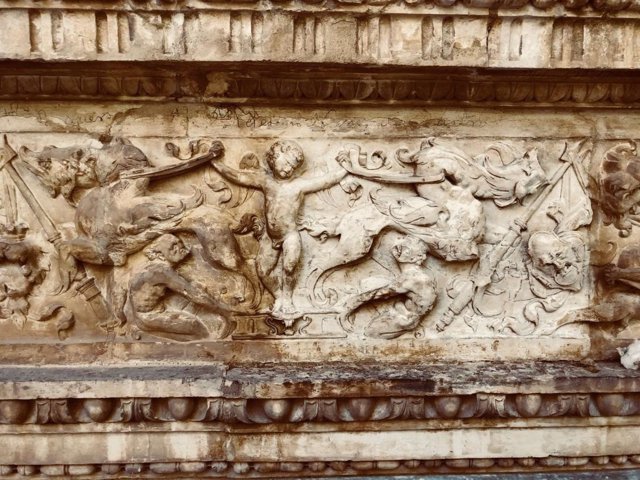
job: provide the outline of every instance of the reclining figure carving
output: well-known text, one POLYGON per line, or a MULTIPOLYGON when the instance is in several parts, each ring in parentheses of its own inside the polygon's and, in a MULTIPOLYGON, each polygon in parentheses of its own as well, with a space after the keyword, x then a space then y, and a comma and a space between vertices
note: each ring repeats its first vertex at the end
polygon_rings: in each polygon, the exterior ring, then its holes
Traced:
POLYGON ((191 283, 176 271, 176 267, 190 255, 190 251, 179 238, 171 234, 163 234, 144 250, 149 261, 132 273, 124 309, 125 315, 130 324, 153 335, 180 341, 199 340, 209 337, 209 331, 199 317, 183 309, 171 308, 168 304, 166 297, 171 293, 181 296, 185 299, 219 314, 228 313, 228 309, 223 308, 220 302, 212 298, 203 290, 191 283))

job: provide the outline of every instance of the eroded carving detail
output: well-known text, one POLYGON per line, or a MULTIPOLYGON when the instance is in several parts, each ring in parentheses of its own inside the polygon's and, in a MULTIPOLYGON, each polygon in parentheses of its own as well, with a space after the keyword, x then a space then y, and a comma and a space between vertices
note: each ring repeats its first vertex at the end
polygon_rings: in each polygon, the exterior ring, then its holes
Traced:
MULTIPOLYGON (((208 338, 209 331, 198 317, 189 311, 168 307, 165 298, 168 292, 176 293, 196 305, 201 305, 221 313, 220 305, 201 288, 185 279, 175 270, 182 261, 189 256, 190 252, 179 238, 171 234, 164 234, 146 249, 145 253, 150 262, 131 274, 127 298, 124 308, 127 321, 144 331, 176 340, 194 340, 208 338)), ((222 322, 227 323, 223 317, 222 322)))
MULTIPOLYGON (((572 323, 592 323, 608 341, 612 341, 627 328, 632 332, 640 316, 638 289, 638 244, 632 233, 638 222, 637 210, 640 203, 638 173, 638 161, 634 142, 612 146, 605 152, 601 161, 590 180, 592 201, 597 208, 599 230, 597 235, 599 242, 607 247, 595 249, 592 263, 596 281, 595 298, 591 306, 569 312, 552 327, 551 331, 572 323)), ((624 366, 628 368, 636 368, 635 343, 625 348, 618 349, 624 366)))
POLYGON ((435 280, 433 274, 423 267, 428 251, 427 245, 421 240, 413 237, 405 236, 397 241, 392 247, 393 255, 399 267, 399 272, 390 284, 360 293, 352 297, 347 297, 337 308, 343 312, 340 317, 342 326, 348 331, 353 331, 354 326, 352 316, 356 310, 374 300, 385 300, 398 299, 392 304, 384 305, 378 308, 364 329, 365 335, 382 338, 396 338, 404 333, 412 331, 419 325, 421 320, 432 308, 437 296, 435 280))
POLYGON ((460 473, 493 471, 500 473, 507 471, 519 472, 523 470, 557 472, 559 468, 565 468, 568 472, 629 468, 635 468, 640 462, 640 455, 614 455, 616 456, 569 457, 553 456, 538 458, 473 458, 422 460, 350 461, 282 462, 241 462, 225 461, 129 463, 112 463, 97 465, 0 465, 0 474, 8 476, 15 475, 30 477, 40 474, 48 477, 79 476, 86 476, 90 478, 100 478, 105 475, 115 475, 123 473, 127 475, 151 475, 161 478, 170 478, 176 474, 197 474, 203 478, 226 478, 231 475, 241 478, 272 478, 274 474, 284 478, 295 478, 301 475, 318 476, 316 475, 347 476, 370 474, 387 475, 391 473, 401 475, 424 474, 460 473))
POLYGON ((531 418, 632 416, 640 413, 640 395, 636 393, 518 394, 491 394, 480 393, 467 395, 445 395, 429 397, 379 397, 283 399, 240 399, 187 397, 175 398, 135 398, 0 400, 0 424, 46 424, 168 422, 178 421, 259 424, 319 422, 378 422, 398 420, 460 419, 475 418, 531 418))
MULTIPOLYGON (((69 222, 60 228, 48 220, 40 193, 24 192, 36 217, 43 218, 50 256, 64 291, 74 285, 100 314, 94 324, 108 332, 141 340, 146 334, 172 340, 279 338, 369 337, 389 340, 409 334, 417 338, 438 336, 460 317, 455 329, 482 336, 550 334, 559 326, 557 319, 585 301, 588 258, 584 228, 592 222, 586 171, 591 149, 582 142, 539 149, 531 145, 495 142, 472 155, 448 141, 427 138, 413 154, 405 147, 374 148, 369 155, 360 144, 344 143, 330 146, 320 158, 311 157, 299 142, 282 138, 265 147, 263 156, 250 152, 225 158, 223 143, 201 139, 190 143, 185 154, 174 142, 165 146, 170 158, 151 158, 128 139, 106 136, 83 145, 44 148, 38 151, 20 147, 17 164, 23 175, 34 175, 45 195, 66 200, 69 222), (174 177, 190 176, 192 188, 167 189, 174 177)), ((63 306, 73 313, 83 306, 63 306)))
POLYGON ((264 212, 266 223, 266 233, 271 241, 270 248, 262 242, 256 259, 258 271, 263 283, 275 299, 271 314, 277 318, 282 319, 287 326, 291 326, 294 320, 302 316, 293 303, 293 292, 296 282, 296 275, 302 252, 302 242, 298 229, 297 222, 305 195, 326 189, 336 184, 346 176, 347 172, 343 170, 328 173, 320 177, 312 178, 296 178, 296 173, 304 161, 304 154, 300 146, 291 141, 278 141, 271 146, 265 155, 265 160, 269 168, 267 172, 243 172, 237 171, 221 163, 214 162, 213 167, 225 178, 237 184, 262 191, 264 198, 264 212), (282 273, 278 275, 272 275, 275 269, 280 269, 282 273))
MULTIPOLYGON (((70 286, 67 282, 47 273, 51 268, 55 268, 60 261, 60 236, 18 171, 14 168, 15 153, 8 145, 4 136, 0 164, 3 186, 3 195, 2 202, 4 221, 0 226, 0 318, 11 321, 20 330, 24 329, 27 321, 46 322, 53 320, 58 335, 61 339, 65 338, 75 322, 73 313, 59 301, 58 295, 66 292, 70 286), (42 236, 29 233, 29 226, 20 217, 16 191, 20 191, 45 231, 46 239, 53 244, 46 255, 42 236)), ((85 284, 90 290, 90 285, 85 284)))

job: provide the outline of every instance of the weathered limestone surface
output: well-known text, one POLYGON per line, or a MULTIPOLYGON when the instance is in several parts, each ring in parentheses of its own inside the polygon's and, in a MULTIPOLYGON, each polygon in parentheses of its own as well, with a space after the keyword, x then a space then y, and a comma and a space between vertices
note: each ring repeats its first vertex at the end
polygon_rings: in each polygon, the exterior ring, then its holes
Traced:
POLYGON ((613 0, 525 1, 477 0, 463 1, 340 1, 322 2, 298 0, 284 1, 213 2, 184 0, 172 2, 136 1, 40 2, 35 10, 30 2, 5 0, 1 6, 0 21, 7 26, 0 33, 0 52, 4 58, 62 60, 226 61, 231 62, 266 61, 438 66, 462 66, 508 68, 637 68, 640 58, 638 54, 639 10, 637 1, 613 0))
POLYGON ((640 468, 640 375, 637 371, 640 299, 640 160, 635 141, 640 131, 639 8, 636 1, 272 1, 249 2, 163 1, 0 1, 0 371, 0 476, 94 477, 281 477, 472 472, 541 472, 640 468))

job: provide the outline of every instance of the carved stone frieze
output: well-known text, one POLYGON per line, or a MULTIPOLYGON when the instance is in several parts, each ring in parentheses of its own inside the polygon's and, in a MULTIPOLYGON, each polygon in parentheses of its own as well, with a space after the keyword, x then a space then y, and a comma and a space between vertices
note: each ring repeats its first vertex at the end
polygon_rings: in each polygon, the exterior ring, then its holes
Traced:
MULTIPOLYGON (((576 125, 568 134, 541 138, 545 126, 532 124, 530 136, 513 135, 505 124, 484 126, 483 115, 391 117, 379 114, 347 122, 318 111, 307 117, 276 116, 266 108, 186 107, 194 135, 148 134, 158 113, 167 110, 147 105, 91 116, 89 132, 81 126, 82 109, 60 116, 47 106, 35 111, 7 106, 3 117, 46 129, 46 138, 8 130, 3 145, 3 216, 7 238, 38 253, 26 264, 14 255, 5 258, 4 270, 27 272, 21 289, 10 275, 4 280, 7 310, 5 338, 7 359, 22 355, 10 345, 17 340, 39 343, 64 342, 80 354, 86 341, 112 345, 129 355, 157 357, 157 342, 204 342, 223 359, 233 358, 233 349, 261 349, 261 359, 319 360, 326 351, 368 361, 392 351, 396 358, 456 358, 449 342, 466 346, 465 357, 473 360, 539 358, 550 359, 617 358, 616 347, 626 347, 636 331, 633 275, 635 206, 633 124, 616 139, 587 137, 592 124, 576 125), (362 137, 365 131, 388 133, 382 140, 362 137), (299 133, 283 138, 275 133, 284 127, 299 133), (312 341, 317 349, 304 349, 301 342, 312 341), (453 127, 460 133, 453 138, 445 133, 453 127), (128 131, 144 132, 132 137, 120 135, 128 131), (506 128, 507 135, 495 136, 496 129, 506 128)), ((604 111, 592 121, 612 123, 615 119, 604 111)))
POLYGON ((78 478, 251 478, 525 472, 640 471, 637 437, 640 409, 640 155, 637 150, 640 98, 640 3, 636 0, 266 0, 241 2, 198 0, 0 1, 0 446, 0 477, 78 478))
MULTIPOLYGON (((41 259, 50 266, 51 287, 62 293, 73 289, 82 293, 87 306, 77 307, 78 296, 60 305, 92 328, 136 341, 147 335, 178 341, 213 339, 245 340, 264 338, 351 338, 393 339, 408 334, 419 338, 443 332, 455 318, 464 318, 465 330, 477 335, 532 335, 538 330, 552 334, 555 320, 586 301, 589 226, 592 218, 590 195, 585 180, 591 156, 586 142, 564 141, 538 146, 502 141, 484 144, 471 155, 448 140, 426 139, 412 153, 403 143, 368 153, 360 144, 341 142, 326 149, 325 160, 312 156, 295 140, 276 140, 257 154, 250 151, 230 160, 221 141, 193 141, 185 157, 176 144, 166 143, 166 159, 158 166, 127 138, 111 137, 83 144, 37 148, 11 146, 6 135, 2 156, 7 174, 6 207, 19 189, 30 214, 42 228, 41 240, 49 243, 49 252, 42 250, 41 259), (190 193, 161 192, 164 184, 187 174, 191 180, 190 193), (46 211, 47 198, 64 201, 58 212, 46 211), (510 220, 493 222, 488 215, 503 215, 510 220), (50 220, 57 212, 62 224, 50 220)), ((4 213, 8 219, 17 216, 10 208, 4 213)), ((30 296, 33 280, 22 296, 30 296)))
MULTIPOLYGON (((312 340, 329 349, 351 344, 355 358, 370 358, 398 343, 424 352, 451 339, 476 341, 478 348, 496 338, 506 346, 520 337, 532 338, 535 358, 578 359, 587 355, 610 359, 634 330, 633 229, 635 214, 635 147, 631 141, 558 136, 551 138, 441 136, 404 139, 401 132, 431 130, 427 121, 398 118, 368 120, 373 130, 389 124, 393 133, 382 140, 368 140, 347 132, 363 125, 314 116, 299 119, 225 107, 192 110, 194 126, 210 123, 221 135, 130 137, 104 133, 127 115, 106 113, 92 118, 98 129, 93 133, 78 131, 71 142, 53 129, 46 142, 15 132, 4 135, 3 153, 6 292, 7 344, 18 338, 46 341, 59 337, 71 344, 88 341, 153 344, 157 341, 238 343, 259 341, 278 342, 292 358, 314 359, 290 341, 312 340), (284 126, 316 133, 282 138, 270 133, 284 126), (317 128, 332 128, 342 137, 326 141, 317 128), (241 139, 237 133, 265 131, 261 138, 241 139), (589 343, 595 337, 609 338, 589 353, 589 343), (25 281, 15 286, 13 271, 22 271, 25 281), (16 248, 31 252, 28 260, 12 252, 16 248)), ((59 120, 45 109, 33 114, 5 109, 6 117, 78 129, 74 112, 59 120)), ((470 354, 472 360, 490 359, 490 353, 470 354)), ((506 359, 519 358, 518 349, 510 349, 506 359)))

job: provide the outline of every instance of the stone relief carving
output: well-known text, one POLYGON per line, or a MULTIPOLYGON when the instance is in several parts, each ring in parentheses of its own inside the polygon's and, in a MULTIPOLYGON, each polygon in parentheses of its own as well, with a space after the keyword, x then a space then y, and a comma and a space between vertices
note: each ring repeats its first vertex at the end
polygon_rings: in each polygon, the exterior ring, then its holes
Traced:
POLYGON ((320 148, 290 139, 276 139, 248 152, 235 146, 231 155, 220 141, 196 139, 184 151, 175 143, 166 143, 164 157, 149 157, 131 139, 104 137, 81 144, 37 148, 23 144, 15 151, 5 138, 2 156, 5 171, 3 243, 3 311, 21 326, 27 317, 56 319, 66 334, 81 317, 88 328, 97 327, 116 338, 139 340, 149 336, 172 340, 369 337, 376 340, 402 337, 552 335, 569 324, 628 323, 635 319, 635 245, 630 239, 637 211, 634 146, 621 144, 606 151, 602 162, 594 161, 589 142, 536 142, 427 139, 412 153, 408 145, 336 142, 320 148), (595 223, 614 226, 626 244, 604 264, 591 244, 592 205, 596 207, 595 223), (29 306, 46 282, 58 289, 57 309, 32 313, 29 306), (63 221, 54 222, 47 203, 60 197, 67 206, 63 221), (17 204, 27 208, 31 228, 17 218, 17 204), (588 306, 594 288, 599 289, 597 304, 588 306), (64 293, 83 293, 66 302, 64 293))
MULTIPOLYGON (((594 300, 588 307, 568 312, 550 331, 572 323, 588 323, 601 330, 605 338, 613 339, 625 331, 637 337, 635 330, 639 316, 638 311, 638 245, 632 234, 634 228, 638 223, 637 213, 640 201, 638 175, 637 171, 639 163, 634 142, 616 145, 606 150, 600 163, 589 180, 591 200, 596 207, 596 217, 601 227, 597 234, 598 247, 593 249, 592 268, 595 279, 594 300)), ((637 342, 627 347, 618 349, 623 365, 627 368, 637 368, 637 342)))
POLYGON ((219 312, 223 311, 218 302, 207 294, 205 290, 181 276, 176 267, 191 254, 180 238, 166 232, 144 251, 150 262, 131 274, 124 311, 127 322, 143 331, 175 340, 194 340, 207 338, 210 332, 195 314, 185 310, 171 307, 166 304, 167 292, 174 292, 196 305, 200 305, 219 312))
POLYGON ((637 156, 635 143, 617 145, 606 152, 599 172, 598 181, 599 202, 603 215, 603 225, 613 224, 621 237, 628 237, 631 233, 633 226, 638 224, 638 204, 640 200, 640 194, 638 190, 640 183, 638 172, 640 161, 637 156))
MULTIPOLYGON (((63 304, 63 295, 68 289, 49 273, 50 268, 60 262, 60 255, 55 249, 59 244, 60 238, 50 222, 45 224, 52 228, 46 236, 53 245, 48 245, 32 232, 28 223, 22 220, 21 213, 17 199, 17 190, 23 194, 27 203, 32 206, 36 201, 20 175, 11 163, 15 155, 4 155, 0 175, 3 187, 0 233, 0 318, 11 321, 18 329, 24 329, 27 322, 50 322, 54 324, 59 338, 64 339, 75 322, 73 312, 63 304)), ((4 138, 4 151, 11 151, 4 138)), ((45 222, 51 220, 46 217, 39 217, 45 222)), ((45 213, 36 209, 36 215, 45 213)), ((86 283, 87 291, 92 290, 86 283)))
POLYGON ((165 398, 40 399, 28 401, 0 401, 0 423, 9 425, 32 424, 116 423, 187 421, 207 423, 218 422, 228 424, 267 424, 317 422, 380 422, 392 420, 495 418, 526 418, 636 416, 640 410, 640 402, 636 393, 581 393, 577 394, 486 394, 368 398, 364 397, 346 398, 322 398, 234 399, 193 397, 165 398))
POLYGON ((640 450, 629 443, 640 419, 640 344, 638 254, 640 190, 636 136, 640 55, 632 48, 640 30, 637 0, 359 0, 270 2, 46 0, 38 3, 3 2, 0 138, 0 320, 4 366, 0 379, 0 444, 0 475, 66 477, 145 476, 271 477, 447 474, 598 471, 639 468, 640 450))
POLYGON ((30 307, 29 298, 35 286, 41 283, 45 272, 43 267, 39 265, 40 249, 25 235, 26 225, 17 223, 15 216, 15 190, 5 184, 5 207, 7 211, 5 215, 5 223, 1 226, 0 247, 2 264, 0 268, 0 311, 3 318, 7 318, 21 326, 26 322, 30 307))
POLYGON ((262 283, 272 295, 275 301, 271 313, 275 318, 282 319, 289 327, 298 313, 293 304, 293 292, 296 282, 296 274, 302 253, 302 242, 297 223, 305 196, 331 187, 339 183, 346 176, 347 171, 342 169, 314 178, 296 178, 296 173, 304 163, 304 154, 299 145, 291 141, 276 141, 264 155, 269 170, 262 172, 241 172, 215 161, 212 166, 226 179, 245 187, 260 190, 264 197, 264 213, 266 224, 266 233, 271 241, 271 247, 260 248, 255 261, 262 283), (276 268, 280 271, 281 275, 273 275, 276 268))

